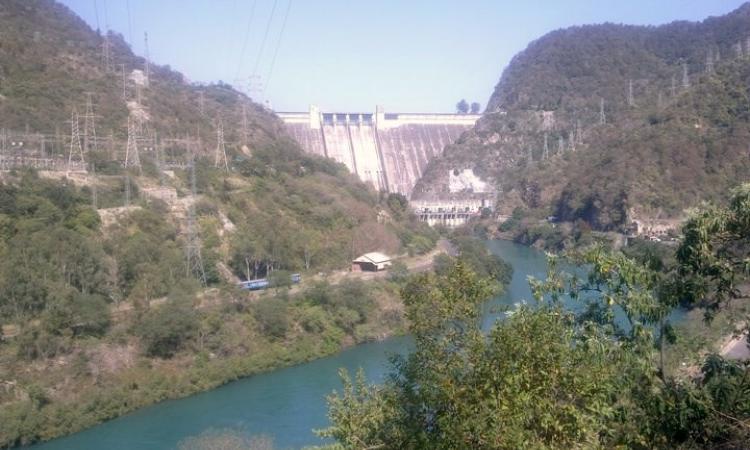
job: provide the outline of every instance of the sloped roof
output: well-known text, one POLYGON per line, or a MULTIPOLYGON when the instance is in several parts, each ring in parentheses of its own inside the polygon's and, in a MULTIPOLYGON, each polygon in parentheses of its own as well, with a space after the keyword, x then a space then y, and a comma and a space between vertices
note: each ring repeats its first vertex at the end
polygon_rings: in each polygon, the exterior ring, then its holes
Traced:
POLYGON ((371 252, 363 255, 355 259, 353 262, 357 263, 369 263, 378 264, 391 261, 390 257, 382 253, 378 252, 371 252))

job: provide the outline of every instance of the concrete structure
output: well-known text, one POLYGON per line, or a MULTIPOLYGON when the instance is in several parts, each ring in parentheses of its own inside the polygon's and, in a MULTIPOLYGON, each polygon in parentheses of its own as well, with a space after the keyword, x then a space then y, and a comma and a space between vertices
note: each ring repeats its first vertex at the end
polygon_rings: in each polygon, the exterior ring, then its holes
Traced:
POLYGON ((443 199, 427 200, 414 200, 410 202, 414 212, 420 220, 427 223, 432 226, 441 225, 448 227, 456 227, 464 224, 474 217, 479 217, 484 209, 492 210, 494 207, 494 196, 488 195, 486 196, 476 196, 447 200, 443 199))
POLYGON ((384 254, 377 252, 371 252, 361 256, 352 261, 352 271, 379 271, 384 270, 391 266, 392 262, 390 257, 384 254))
POLYGON ((472 127, 481 116, 468 114, 385 113, 382 107, 377 107, 375 113, 336 113, 322 112, 313 104, 308 112, 282 112, 277 114, 285 124, 291 136, 295 138, 306 152, 335 159, 345 165, 365 182, 369 182, 378 190, 403 194, 409 198, 415 185, 432 159, 441 154, 445 146, 455 142, 462 133, 472 127))

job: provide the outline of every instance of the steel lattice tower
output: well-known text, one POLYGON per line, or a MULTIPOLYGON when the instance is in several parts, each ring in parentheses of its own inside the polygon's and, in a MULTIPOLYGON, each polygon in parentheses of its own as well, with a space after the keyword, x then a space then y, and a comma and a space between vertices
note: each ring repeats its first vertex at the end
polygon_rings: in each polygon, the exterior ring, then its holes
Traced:
POLYGON ((226 152, 224 134, 223 122, 220 116, 217 120, 217 146, 215 152, 215 158, 214 164, 216 168, 218 168, 223 165, 224 170, 228 171, 228 162, 226 152))
POLYGON ((77 111, 74 109, 71 116, 71 136, 67 171, 70 172, 74 161, 74 157, 79 158, 80 164, 85 164, 84 150, 83 149, 80 138, 79 125, 79 117, 77 111))
POLYGON ((128 135, 127 140, 125 160, 124 165, 126 169, 129 167, 138 167, 139 171, 141 168, 137 139, 137 134, 135 120, 129 117, 128 120, 127 131, 128 135))
POLYGON ((189 157, 189 165, 191 189, 191 202, 188 209, 187 222, 186 251, 186 261, 187 275, 195 277, 203 287, 207 285, 206 276, 203 264, 201 252, 201 243, 196 228, 195 210, 196 194, 195 160, 192 148, 189 157))
POLYGON ((84 118, 84 127, 83 132, 84 142, 83 147, 86 152, 88 152, 92 150, 97 151, 97 142, 95 118, 92 99, 92 93, 86 93, 86 104, 84 118))

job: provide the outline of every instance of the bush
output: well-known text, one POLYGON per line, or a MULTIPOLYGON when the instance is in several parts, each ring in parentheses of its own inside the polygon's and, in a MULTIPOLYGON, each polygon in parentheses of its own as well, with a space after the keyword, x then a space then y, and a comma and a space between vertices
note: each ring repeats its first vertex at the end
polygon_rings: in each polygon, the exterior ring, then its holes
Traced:
POLYGON ((143 318, 137 328, 136 333, 140 337, 146 355, 164 358, 169 358, 182 349, 196 336, 199 324, 196 311, 191 306, 177 300, 169 300, 166 304, 150 312, 143 318))
POLYGON ((253 310, 254 316, 264 334, 270 337, 280 339, 285 337, 289 327, 287 311, 287 306, 285 302, 276 298, 264 298, 254 306, 253 310))

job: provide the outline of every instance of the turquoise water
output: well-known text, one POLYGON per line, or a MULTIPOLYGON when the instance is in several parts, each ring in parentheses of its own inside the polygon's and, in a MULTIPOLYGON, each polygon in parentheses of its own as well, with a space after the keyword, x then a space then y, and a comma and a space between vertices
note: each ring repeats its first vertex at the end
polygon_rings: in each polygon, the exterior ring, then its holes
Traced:
MULTIPOLYGON (((238 428, 249 434, 264 434, 273 437, 277 449, 296 448, 325 443, 311 432, 327 425, 325 396, 341 386, 337 372, 342 366, 353 372, 362 367, 370 381, 379 383, 387 372, 389 355, 408 352, 412 344, 408 337, 396 337, 380 342, 360 345, 334 356, 238 381, 216 389, 179 400, 163 402, 70 436, 34 446, 33 450, 152 450, 174 449, 180 441, 209 429, 238 428)), ((546 271, 545 253, 506 241, 492 241, 488 243, 490 250, 502 257, 514 267, 513 278, 505 294, 489 303, 483 324, 485 328, 504 315, 498 308, 523 300, 533 302, 526 276, 544 278, 546 271)))

